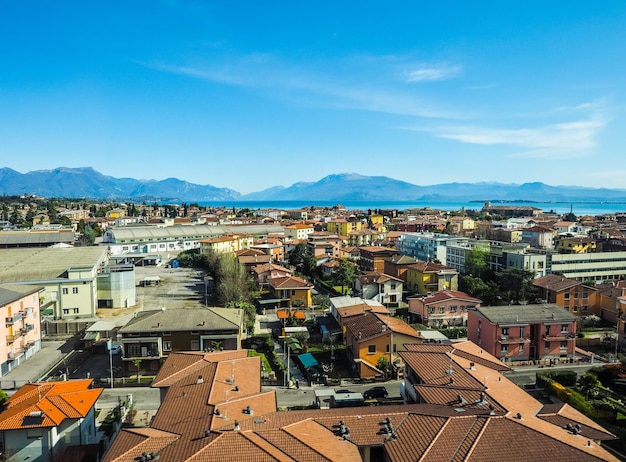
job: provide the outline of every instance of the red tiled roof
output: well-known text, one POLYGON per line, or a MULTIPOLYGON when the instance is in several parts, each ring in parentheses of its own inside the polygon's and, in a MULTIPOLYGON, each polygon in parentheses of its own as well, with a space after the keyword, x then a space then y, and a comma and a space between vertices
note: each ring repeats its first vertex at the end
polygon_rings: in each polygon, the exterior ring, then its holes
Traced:
POLYGON ((60 382, 30 383, 20 388, 7 402, 5 408, 0 414, 0 430, 13 430, 25 428, 50 427, 58 426, 66 419, 74 419, 86 417, 95 404, 103 390, 90 388, 92 383, 91 379, 60 382))

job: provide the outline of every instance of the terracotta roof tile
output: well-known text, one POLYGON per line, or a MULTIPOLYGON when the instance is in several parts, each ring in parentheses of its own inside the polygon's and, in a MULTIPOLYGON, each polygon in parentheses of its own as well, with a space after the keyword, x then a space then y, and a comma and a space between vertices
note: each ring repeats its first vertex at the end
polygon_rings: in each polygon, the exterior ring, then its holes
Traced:
POLYGON ((92 379, 86 380, 75 380, 63 382, 47 383, 34 383, 26 384, 9 399, 4 410, 0 414, 0 430, 8 430, 24 428, 47 427, 59 426, 65 419, 73 419, 85 417, 94 406, 103 389, 91 389, 92 379), (42 412, 41 416, 30 416, 34 412, 42 412))

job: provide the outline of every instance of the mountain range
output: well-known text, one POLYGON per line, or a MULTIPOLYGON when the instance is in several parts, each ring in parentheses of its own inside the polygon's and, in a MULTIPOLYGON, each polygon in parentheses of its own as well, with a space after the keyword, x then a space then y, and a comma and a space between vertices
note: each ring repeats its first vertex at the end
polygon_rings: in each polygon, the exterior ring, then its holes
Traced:
POLYGON ((540 202, 581 201, 626 201, 626 189, 593 188, 572 186, 552 186, 539 182, 519 184, 506 184, 494 182, 462 183, 451 183, 421 186, 384 176, 365 176, 353 173, 331 174, 316 182, 297 182, 288 187, 276 186, 265 190, 244 195, 233 189, 216 187, 211 185, 198 185, 174 178, 162 180, 141 180, 130 178, 117 178, 104 175, 89 167, 81 168, 68 168, 61 167, 51 170, 36 170, 24 174, 8 168, 0 168, 0 195, 31 195, 47 197, 172 202, 251 201, 309 201, 314 199, 320 201, 433 201, 536 201, 540 202))

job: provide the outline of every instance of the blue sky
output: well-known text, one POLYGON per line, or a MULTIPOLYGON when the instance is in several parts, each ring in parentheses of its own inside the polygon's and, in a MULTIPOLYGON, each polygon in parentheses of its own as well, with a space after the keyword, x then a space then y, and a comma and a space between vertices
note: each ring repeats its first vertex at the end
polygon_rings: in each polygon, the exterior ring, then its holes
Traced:
POLYGON ((195 183, 226 187, 245 193, 301 181, 316 181, 329 174, 349 172, 387 176, 420 185, 488 181, 518 184, 537 181, 553 185, 626 188, 624 154, 626 127, 626 2, 554 1, 394 1, 390 2, 158 1, 0 1, 0 166, 23 172, 42 169, 91 166, 105 175, 151 179, 175 177, 195 183))

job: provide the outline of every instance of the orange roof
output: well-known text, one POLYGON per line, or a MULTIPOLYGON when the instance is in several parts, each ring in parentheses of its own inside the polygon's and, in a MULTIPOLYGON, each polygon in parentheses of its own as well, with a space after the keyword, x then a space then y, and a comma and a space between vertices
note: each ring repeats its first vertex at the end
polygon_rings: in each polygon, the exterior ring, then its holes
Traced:
POLYGON ((24 385, 8 400, 5 410, 0 413, 0 430, 13 430, 25 428, 52 427, 57 426, 67 419, 75 419, 87 416, 101 394, 103 390, 90 388, 93 381, 91 379, 62 382, 54 382, 32 383, 24 385))

